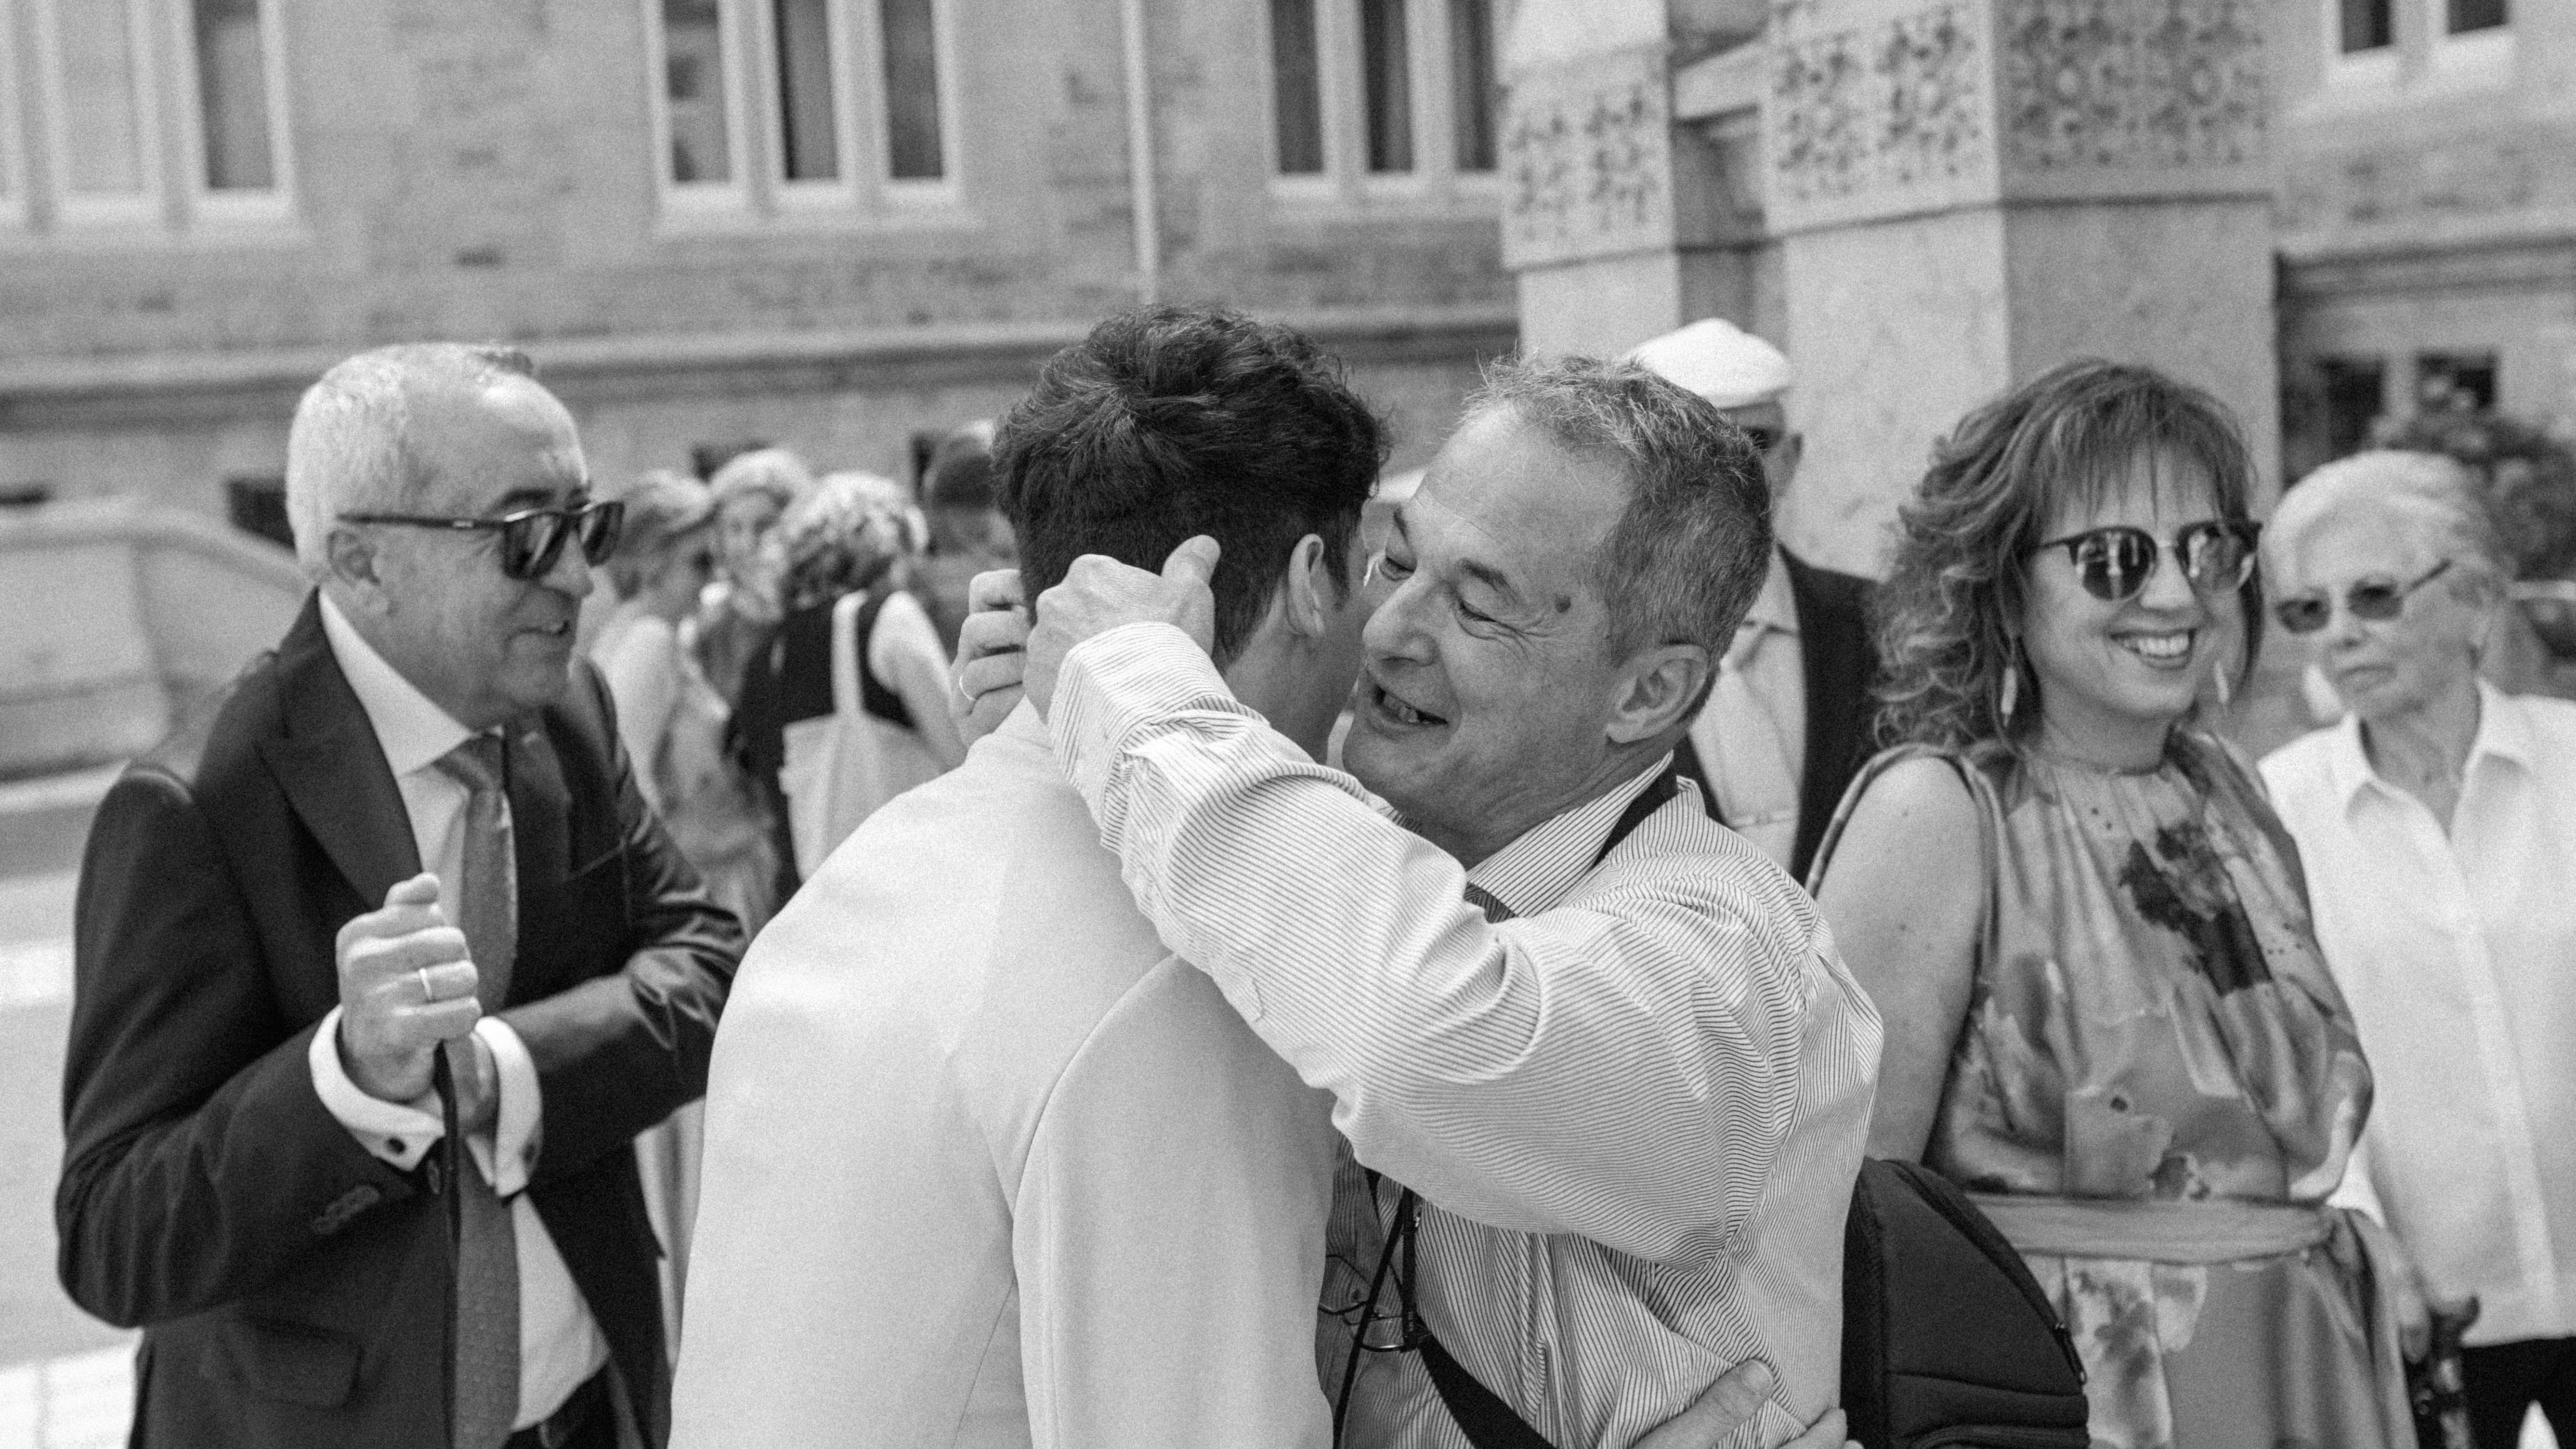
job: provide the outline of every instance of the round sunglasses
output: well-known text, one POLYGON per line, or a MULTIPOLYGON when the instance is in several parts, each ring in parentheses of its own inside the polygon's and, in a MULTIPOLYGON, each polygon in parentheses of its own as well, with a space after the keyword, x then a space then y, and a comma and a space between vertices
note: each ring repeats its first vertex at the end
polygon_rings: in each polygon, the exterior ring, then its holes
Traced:
POLYGON ((397 513, 357 512, 340 514, 341 521, 429 527, 460 531, 497 531, 500 535, 501 567, 507 578, 526 581, 541 578, 552 570, 566 543, 577 538, 586 564, 600 566, 613 554, 622 529, 625 503, 606 499, 563 507, 522 509, 494 518, 429 516, 397 513))
MULTIPOLYGON (((2352 584, 2344 594, 2345 606, 2354 617, 2367 621, 2384 622, 2401 616, 2408 596, 2449 569, 2453 561, 2445 559, 2411 582, 2401 584, 2389 581, 2371 580, 2352 584)), ((2284 629, 2298 635, 2322 630, 2331 618, 2331 599, 2323 593, 2314 593, 2278 600, 2273 612, 2284 629)))
MULTIPOLYGON (((2085 591, 2104 602, 2126 602, 2143 590, 2159 563, 2165 547, 2149 532, 2132 526, 2108 526, 2041 542, 2030 549, 2033 554, 2064 547, 2085 591)), ((2188 525, 2179 531, 2171 545, 2193 590, 2206 596, 2236 590, 2250 577, 2255 561, 2256 525, 2209 520, 2188 525)))

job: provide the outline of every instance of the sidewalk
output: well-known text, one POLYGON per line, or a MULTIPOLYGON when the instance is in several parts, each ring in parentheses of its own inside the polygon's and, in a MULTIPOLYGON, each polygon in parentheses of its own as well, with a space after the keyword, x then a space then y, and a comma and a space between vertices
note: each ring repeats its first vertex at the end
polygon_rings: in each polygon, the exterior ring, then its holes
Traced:
POLYGON ((132 1396, 131 1334, 92 1320, 63 1295, 55 1280, 52 1194, 61 1156, 58 1095, 70 996, 73 871, 56 869, 43 874, 0 877, 0 1222, 9 1228, 0 1234, 0 1449, 110 1449, 125 1442, 132 1396))

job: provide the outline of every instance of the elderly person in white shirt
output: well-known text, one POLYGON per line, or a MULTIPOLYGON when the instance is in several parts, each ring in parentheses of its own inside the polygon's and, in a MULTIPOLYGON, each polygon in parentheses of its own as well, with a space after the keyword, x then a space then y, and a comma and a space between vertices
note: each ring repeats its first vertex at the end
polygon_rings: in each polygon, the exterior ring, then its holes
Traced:
POLYGON ((1055 749, 1162 940, 1211 977, 1261 1040, 1332 1097, 1348 1149, 1339 1176, 1322 1329, 1349 1445, 1464 1449, 1461 1419, 1503 1410, 1552 1445, 1621 1449, 1675 1414, 1730 1366, 1760 1357, 1778 1373, 1774 1397, 1727 1441, 1742 1449, 1786 1443, 1839 1396, 1842 1227, 1866 1129, 1880 1029, 1808 897, 1770 858, 1714 823, 1669 762, 1770 559, 1767 499, 1753 450, 1704 402, 1635 365, 1574 360, 1500 367, 1396 517, 1372 573, 1363 675, 1342 773, 1321 767, 1244 703, 1208 658, 1205 545, 1178 551, 1162 577, 1089 556, 1040 599, 1025 664, 1055 749))
POLYGON ((2434 1302, 2478 1297, 2482 1311, 2466 1336, 2467 1393, 2477 1443, 2513 1445, 2528 1406, 2537 1401, 2563 1441, 2576 1434, 2576 983, 2576 703, 2503 693, 2479 678, 2480 655, 2507 597, 2495 536, 2463 470, 2436 455, 2377 451, 2326 465, 2288 493, 2267 528, 2263 557, 2282 626, 2315 644, 2324 675, 2350 713, 2266 758, 2261 770, 2303 857, 2319 942, 2355 1016, 2379 1089, 2346 1192, 2379 1214, 2414 1254, 2434 1302))

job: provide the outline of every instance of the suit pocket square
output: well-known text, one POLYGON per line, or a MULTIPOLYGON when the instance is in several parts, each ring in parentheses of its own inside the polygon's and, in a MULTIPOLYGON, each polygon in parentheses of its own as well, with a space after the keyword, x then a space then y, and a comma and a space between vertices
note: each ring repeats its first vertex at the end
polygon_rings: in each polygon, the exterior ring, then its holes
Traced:
POLYGON ((209 1344, 203 1366, 208 1377, 264 1397, 314 1408, 333 1408, 345 1403, 354 1389, 361 1354, 356 1343, 325 1330, 280 1321, 238 1320, 225 1324, 209 1344))

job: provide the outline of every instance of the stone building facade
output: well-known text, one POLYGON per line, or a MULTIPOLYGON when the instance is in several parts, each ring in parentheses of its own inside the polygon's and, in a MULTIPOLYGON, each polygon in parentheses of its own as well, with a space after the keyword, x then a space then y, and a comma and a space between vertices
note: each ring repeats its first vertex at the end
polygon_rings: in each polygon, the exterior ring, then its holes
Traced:
POLYGON ((226 509, 226 483, 275 478, 296 392, 333 359, 374 343, 430 337, 511 340, 527 347, 581 421, 595 474, 608 479, 760 439, 796 447, 823 465, 908 474, 921 435, 1000 409, 1041 360, 1109 310, 1145 297, 1222 302, 1304 324, 1345 356, 1362 388, 1398 421, 1398 464, 1420 461, 1445 431, 1479 360, 1513 346, 1511 283, 1497 263, 1491 40, 1502 19, 1482 0, 573 0, 0 0, 0 495, 137 493, 197 510, 226 509), (1274 54, 1298 72, 1274 85, 1274 54))
POLYGON ((1878 564, 1890 515, 1939 433, 1966 408, 2063 359, 2088 353, 2151 362, 2211 387, 2246 419, 2270 486, 2361 444, 2372 421, 2446 394, 2544 419, 2576 417, 2576 2, 2546 0, 1596 0, 1584 6, 1529 6, 1505 50, 1510 102, 1503 246, 1532 345, 1615 351, 1694 316, 1721 314, 1784 343, 1802 372, 1790 409, 1809 446, 1782 528, 1809 555, 1867 572, 1878 564))
POLYGON ((767 439, 835 465, 908 473, 922 434, 1003 406, 1046 353, 1138 297, 1219 300, 1310 326, 1398 420, 1397 467, 1423 460, 1482 358, 1515 345, 1613 351, 1696 315, 1726 315, 1789 345, 1806 371, 1810 474, 1785 523, 1819 556, 1868 568, 1885 514, 1947 419, 2058 358, 2089 350, 2162 362, 2214 386, 2248 417, 2277 479, 2353 446, 2373 419, 2443 389, 2539 417, 2576 415, 2576 11, 2561 0, 726 0, 722 0, 0 0, 0 494, 130 492, 220 511, 227 480, 274 478, 295 390, 340 354, 423 335, 521 341, 576 410, 603 478, 767 439))
POLYGON ((2280 127, 2276 212, 2287 460, 2295 470, 2350 449, 2377 414, 2403 415, 2445 391, 2537 421, 2576 423, 2576 5, 2562 0, 2284 0, 2274 17, 2280 127))

